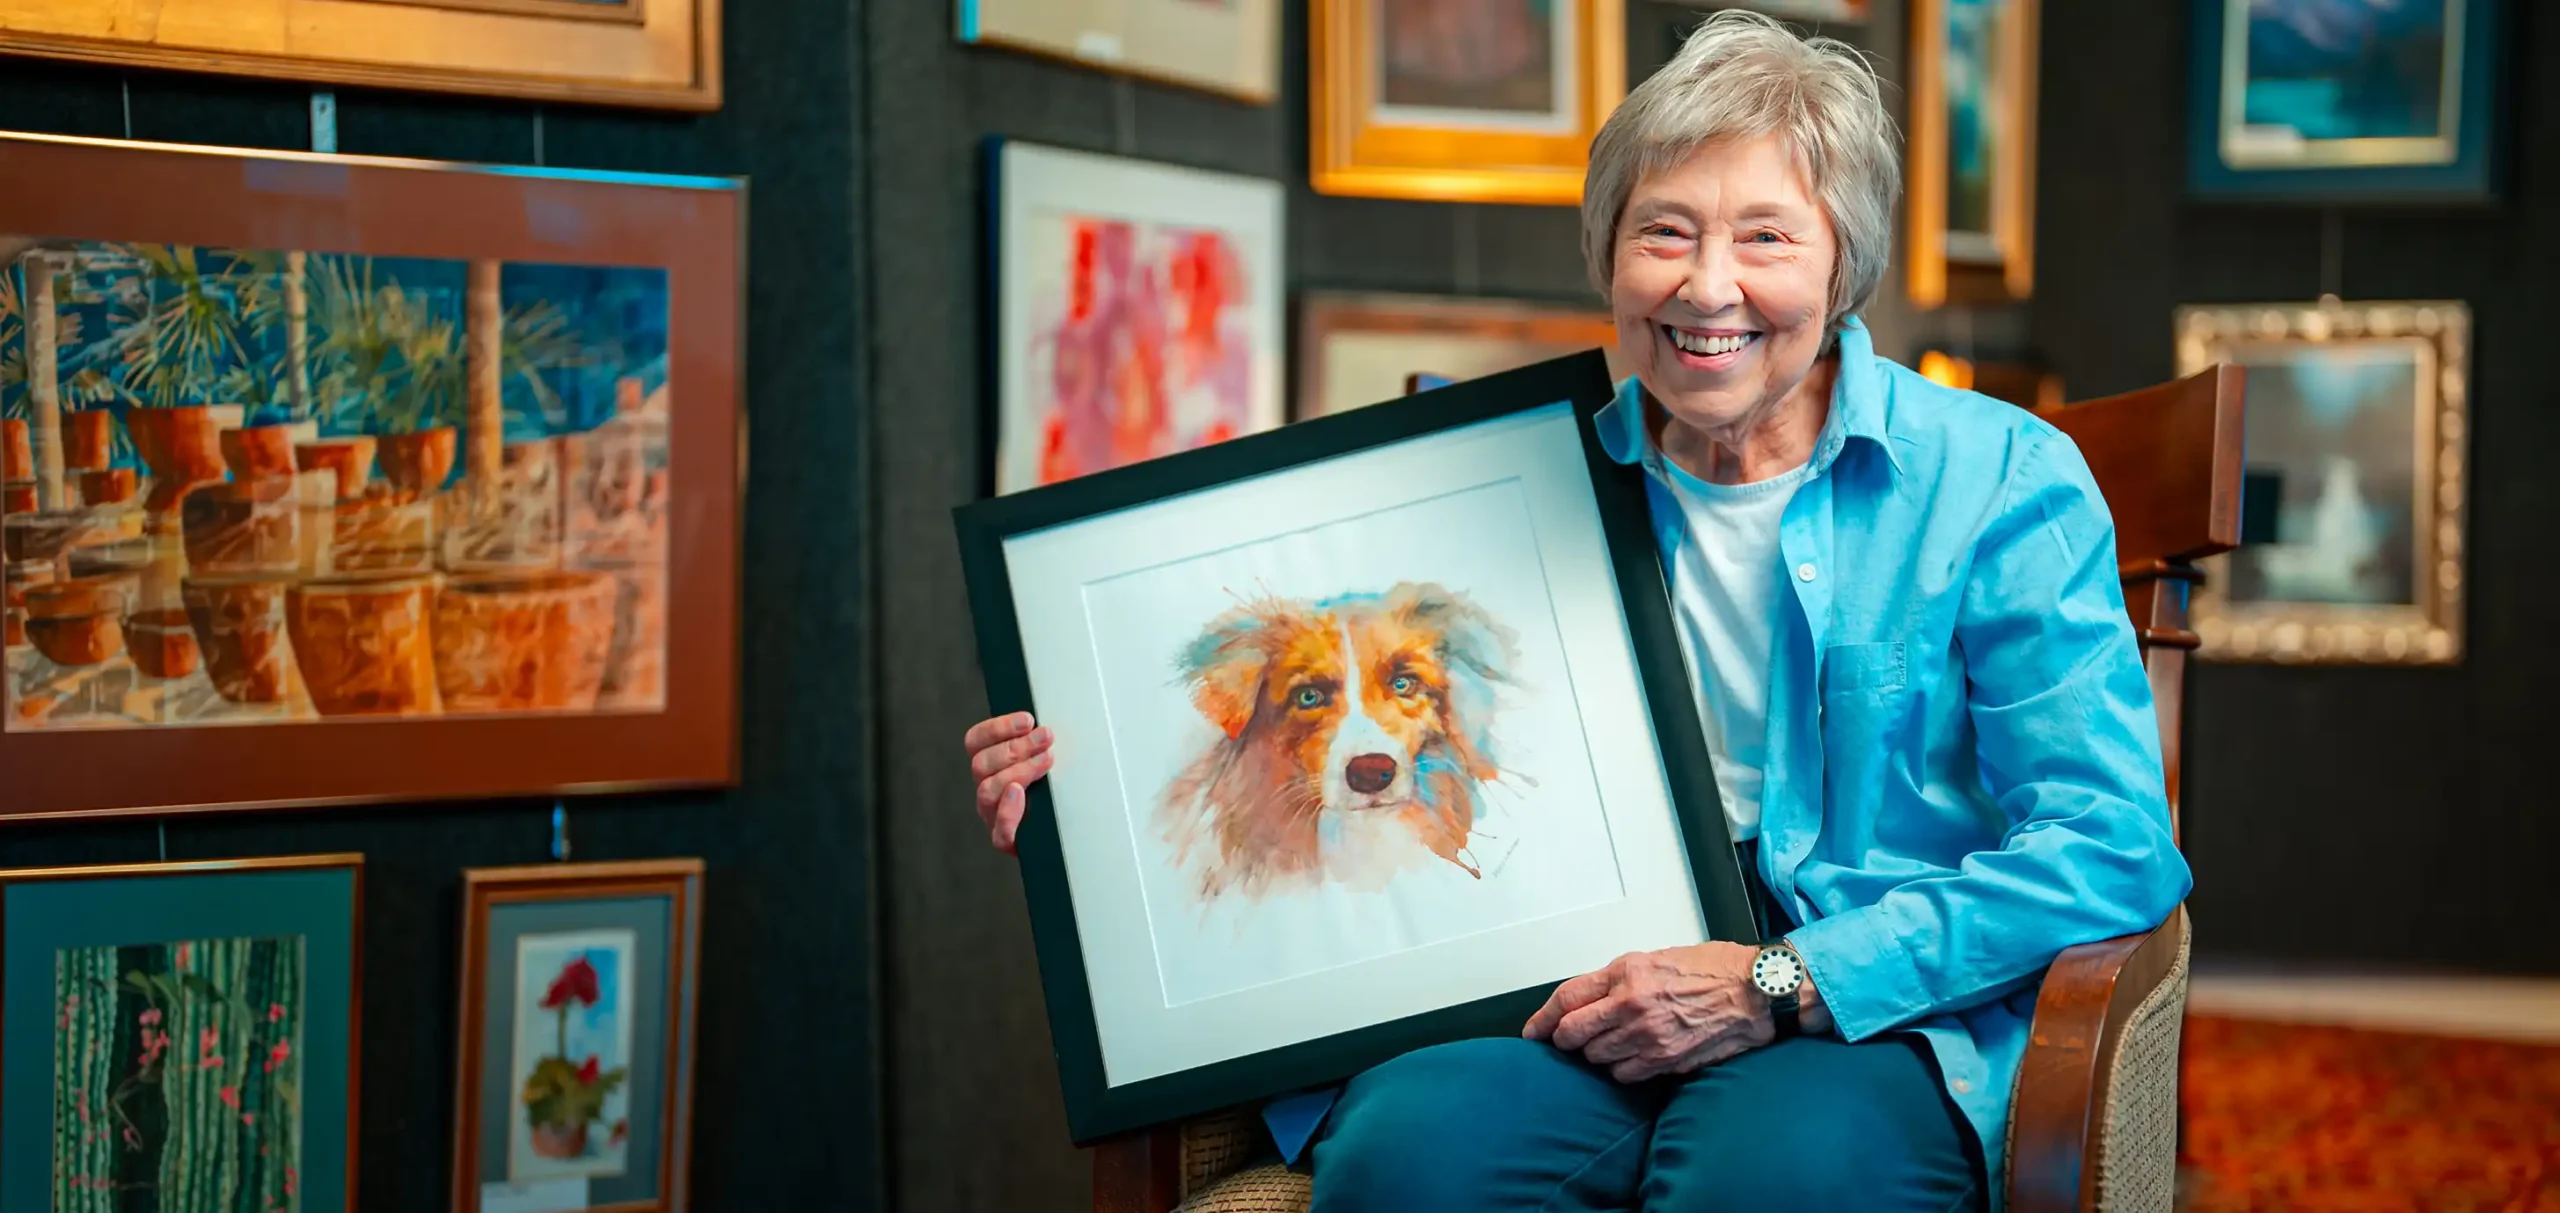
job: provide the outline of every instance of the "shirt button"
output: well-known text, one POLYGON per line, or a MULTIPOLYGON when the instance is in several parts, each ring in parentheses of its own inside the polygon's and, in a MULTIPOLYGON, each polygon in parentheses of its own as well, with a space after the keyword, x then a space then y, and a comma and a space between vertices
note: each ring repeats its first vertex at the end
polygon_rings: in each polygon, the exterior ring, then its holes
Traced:
POLYGON ((1959 1078, 1954 1080, 1951 1085, 1954 1091, 1960 1094, 1969 1093, 1971 1089, 1971 1083, 1967 1080, 1959 1078))
POLYGON ((1812 563, 1808 562, 1797 565, 1796 575, 1800 581, 1810 582, 1816 579, 1817 573, 1816 566, 1812 563))

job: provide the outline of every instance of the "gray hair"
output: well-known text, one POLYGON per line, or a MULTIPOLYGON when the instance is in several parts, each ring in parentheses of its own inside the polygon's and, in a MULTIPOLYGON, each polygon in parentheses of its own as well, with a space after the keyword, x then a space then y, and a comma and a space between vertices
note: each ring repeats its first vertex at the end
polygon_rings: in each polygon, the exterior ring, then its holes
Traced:
POLYGON ((1800 157, 1839 242, 1827 307, 1833 331, 1872 301, 1889 262, 1892 214, 1902 184, 1893 128, 1874 69, 1857 50, 1833 38, 1800 36, 1765 15, 1731 8, 1706 17, 1667 65, 1637 86, 1608 119, 1592 144, 1582 204, 1582 234, 1587 270, 1605 297, 1613 279, 1616 230, 1634 187, 1643 176, 1672 169, 1711 142, 1776 134, 1800 157))

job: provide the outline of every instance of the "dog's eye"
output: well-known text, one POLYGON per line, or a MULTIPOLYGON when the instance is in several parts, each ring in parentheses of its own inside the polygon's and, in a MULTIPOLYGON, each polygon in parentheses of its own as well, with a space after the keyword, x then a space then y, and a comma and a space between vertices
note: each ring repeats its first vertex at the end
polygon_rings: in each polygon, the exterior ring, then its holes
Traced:
POLYGON ((1390 686, 1393 693, 1400 696, 1414 694, 1419 688, 1418 680, 1410 674, 1401 674, 1394 677, 1391 681, 1390 686))
POLYGON ((1318 687, 1308 686, 1299 688, 1294 697, 1294 704, 1301 709, 1310 709, 1322 706, 1325 700, 1324 692, 1318 687))

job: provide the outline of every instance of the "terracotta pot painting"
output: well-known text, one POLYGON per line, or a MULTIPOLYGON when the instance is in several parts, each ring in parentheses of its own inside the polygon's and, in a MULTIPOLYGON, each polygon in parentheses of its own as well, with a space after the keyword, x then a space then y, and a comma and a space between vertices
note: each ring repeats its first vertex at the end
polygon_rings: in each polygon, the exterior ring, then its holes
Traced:
POLYGON ((434 578, 344 578, 308 581, 293 587, 287 597, 287 622, 294 653, 313 707, 322 715, 410 715, 434 711, 437 707, 435 666, 430 636, 430 614, 437 590, 434 578))
MULTIPOLYGON (((0 181, 48 181, 46 189, 0 189, 0 547, 8 573, 0 685, 0 827, 16 817, 537 795, 603 788, 719 787, 735 782, 739 520, 746 492, 739 401, 745 320, 744 187, 724 178, 502 171, 407 161, 40 139, 0 132, 0 181), (328 190, 274 189, 317 172, 336 183, 328 190), (307 235, 325 248, 275 246, 307 235)), ((594 1156, 612 1126, 559 1122, 543 1140, 559 1156, 594 1156)))
POLYGON ((587 711, 596 707, 612 642, 617 589, 610 575, 586 572, 458 577, 448 582, 438 598, 434 632, 438 681, 447 712, 587 711))

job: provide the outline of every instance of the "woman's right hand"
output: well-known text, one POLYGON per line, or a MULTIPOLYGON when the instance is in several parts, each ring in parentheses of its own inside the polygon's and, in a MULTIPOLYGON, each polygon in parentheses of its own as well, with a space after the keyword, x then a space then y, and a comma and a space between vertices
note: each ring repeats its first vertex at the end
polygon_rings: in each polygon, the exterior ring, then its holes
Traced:
POLYGON ((982 721, 968 730, 964 741, 969 753, 977 810, 996 848, 1008 854, 1015 854, 1015 836, 1024 812, 1027 785, 1046 774, 1053 763, 1051 730, 1037 726, 1029 713, 1016 713, 982 721))

